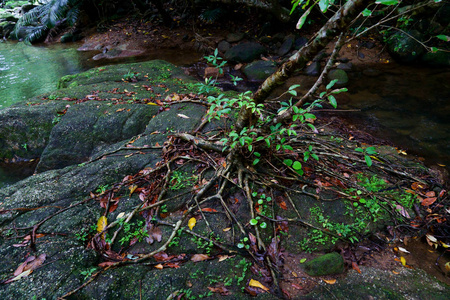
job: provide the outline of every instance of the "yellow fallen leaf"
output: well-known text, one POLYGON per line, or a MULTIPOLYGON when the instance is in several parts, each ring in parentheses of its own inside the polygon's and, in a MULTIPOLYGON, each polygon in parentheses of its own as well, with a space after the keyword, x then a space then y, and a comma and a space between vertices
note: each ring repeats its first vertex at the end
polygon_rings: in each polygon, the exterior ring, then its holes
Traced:
POLYGON ((330 279, 328 280, 324 279, 322 280, 328 284, 332 284, 331 285, 336 283, 336 279, 330 279))
POLYGON ((155 265, 155 268, 160 269, 160 270, 163 269, 163 265, 162 264, 159 264, 155 265))
POLYGON ((148 102, 150 103, 147 103, 147 105, 151 105, 158 106, 158 104, 152 102, 148 102))
POLYGON ((136 190, 138 186, 137 185, 133 185, 129 187, 130 192, 129 196, 131 196, 135 190, 136 190))
POLYGON ((403 266, 406 266, 406 259, 402 256, 401 258, 400 256, 400 260, 403 266))
POLYGON ((258 281, 253 279, 251 279, 249 283, 249 286, 260 288, 266 291, 269 291, 269 288, 268 288, 262 284, 258 281))
POLYGON ((192 230, 193 228, 196 224, 196 218, 193 217, 189 219, 188 224, 189 229, 192 230))
POLYGON ((223 255, 218 255, 219 260, 218 261, 220 262, 226 260, 226 259, 234 257, 235 256, 223 255))
MULTIPOLYGON (((98 220, 97 225, 97 232, 101 232, 106 228, 107 224, 107 218, 105 216, 101 216, 98 220)), ((102 239, 104 239, 105 235, 105 233, 102 234, 102 239)))
POLYGON ((223 231, 223 232, 227 232, 227 231, 231 230, 231 227, 226 227, 228 228, 224 228, 223 231))
POLYGON ((397 275, 399 274, 399 272, 393 271, 391 272, 397 275))
POLYGON ((447 262, 445 265, 445 269, 447 273, 450 272, 450 262, 447 262))

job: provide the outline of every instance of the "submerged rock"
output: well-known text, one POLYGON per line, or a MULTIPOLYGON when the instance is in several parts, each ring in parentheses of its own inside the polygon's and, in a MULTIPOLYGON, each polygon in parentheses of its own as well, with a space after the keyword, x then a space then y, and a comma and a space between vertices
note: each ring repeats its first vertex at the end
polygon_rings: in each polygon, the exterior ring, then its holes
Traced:
POLYGON ((261 60, 251 63, 244 68, 244 73, 247 77, 248 80, 253 81, 263 81, 273 73, 275 72, 277 68, 276 64, 272 61, 266 61, 261 60))

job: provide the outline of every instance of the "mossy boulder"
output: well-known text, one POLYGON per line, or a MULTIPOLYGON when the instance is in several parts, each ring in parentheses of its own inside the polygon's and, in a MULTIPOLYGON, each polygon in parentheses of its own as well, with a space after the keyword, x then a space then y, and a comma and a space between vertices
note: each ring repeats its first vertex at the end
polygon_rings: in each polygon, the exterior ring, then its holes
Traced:
POLYGON ((304 269, 307 274, 311 276, 323 276, 328 275, 339 274, 344 272, 344 261, 341 255, 335 252, 323 255, 305 263, 304 265, 304 269))

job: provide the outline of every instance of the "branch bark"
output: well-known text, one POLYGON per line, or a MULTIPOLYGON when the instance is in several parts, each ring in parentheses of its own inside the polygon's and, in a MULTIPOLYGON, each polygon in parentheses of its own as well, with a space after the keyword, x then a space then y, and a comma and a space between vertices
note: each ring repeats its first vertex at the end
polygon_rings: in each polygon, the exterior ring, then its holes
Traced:
MULTIPOLYGON (((285 82, 288 78, 292 76, 296 70, 304 68, 308 62, 314 58, 317 54, 327 46, 330 41, 341 33, 347 31, 353 20, 359 15, 361 11, 375 0, 349 0, 346 4, 339 9, 332 18, 330 18, 317 34, 316 37, 297 52, 274 73, 264 81, 255 94, 253 99, 256 104, 263 103, 272 91, 278 86, 285 82)), ((236 125, 238 131, 249 124, 250 118, 252 114, 250 109, 243 109, 240 113, 236 125)))

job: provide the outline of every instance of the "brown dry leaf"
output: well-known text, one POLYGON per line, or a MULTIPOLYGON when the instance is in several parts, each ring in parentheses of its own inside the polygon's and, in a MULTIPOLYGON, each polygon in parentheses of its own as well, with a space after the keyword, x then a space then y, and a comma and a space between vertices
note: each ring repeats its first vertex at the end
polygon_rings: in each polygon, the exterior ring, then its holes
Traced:
POLYGON ((435 197, 435 192, 433 191, 429 191, 425 193, 426 197, 431 198, 431 197, 435 197))
POLYGON ((14 281, 16 281, 23 277, 25 277, 32 273, 34 271, 31 269, 28 270, 23 272, 13 278, 8 280, 3 283, 5 284, 10 283, 14 281))
POLYGON ((410 217, 408 213, 404 207, 400 205, 396 205, 396 210, 404 217, 409 219, 410 217))
POLYGON ((225 260, 229 258, 235 257, 235 255, 230 256, 228 255, 218 255, 219 259, 218 261, 220 262, 225 260))
POLYGON ((160 270, 163 269, 163 265, 162 264, 159 264, 155 265, 155 268, 160 269, 160 270))
POLYGON ((361 274, 361 271, 357 263, 353 261, 352 262, 352 268, 360 274, 361 274))
POLYGON ((421 190, 426 188, 427 186, 424 184, 419 182, 415 182, 413 183, 412 183, 411 187, 412 189, 418 191, 416 190, 421 190))
POLYGON ((230 294, 229 290, 224 287, 207 287, 211 292, 215 293, 219 293, 224 296, 226 296, 230 294))
POLYGON ((196 262, 198 262, 210 259, 210 256, 209 256, 205 254, 196 254, 191 257, 191 261, 196 262))
POLYGON ((431 198, 426 198, 421 201, 421 205, 424 206, 429 206, 433 204, 437 199, 437 197, 429 197, 431 198))
POLYGON ((125 110, 125 108, 119 108, 121 109, 117 109, 116 112, 120 112, 125 110))
POLYGON ((268 288, 262 284, 258 281, 253 279, 251 279, 249 283, 249 286, 254 287, 260 288, 265 291, 269 291, 269 288, 268 288))
POLYGON ((117 263, 115 262, 101 262, 103 263, 99 263, 98 266, 102 268, 107 268, 105 267, 111 266, 117 263))
POLYGON ((161 242, 162 238, 162 230, 158 227, 154 227, 152 230, 151 234, 152 238, 156 240, 157 242, 161 242))
POLYGON ((332 279, 326 280, 328 279, 324 279, 322 280, 328 284, 332 285, 336 283, 336 279, 332 279))

